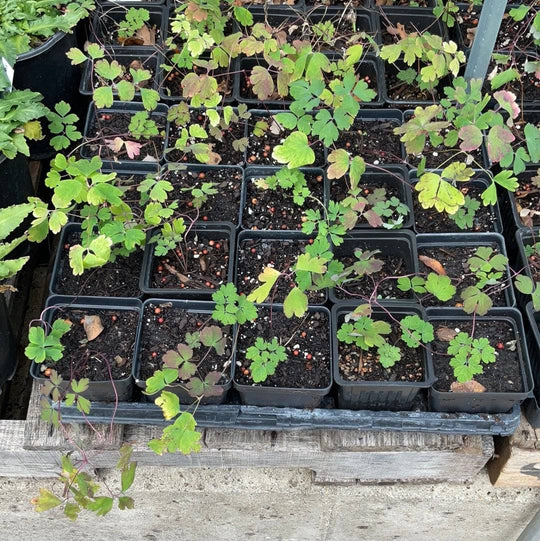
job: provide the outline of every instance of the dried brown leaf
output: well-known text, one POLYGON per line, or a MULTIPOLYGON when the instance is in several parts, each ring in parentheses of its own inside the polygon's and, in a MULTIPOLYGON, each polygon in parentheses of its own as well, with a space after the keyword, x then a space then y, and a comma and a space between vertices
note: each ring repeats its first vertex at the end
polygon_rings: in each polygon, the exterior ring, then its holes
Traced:
POLYGON ((455 382, 452 383, 450 389, 452 392, 461 393, 471 393, 469 392, 478 393, 485 392, 486 388, 478 382, 474 380, 472 380, 463 383, 455 382))
POLYGON ((420 255, 419 258, 420 261, 430 268, 435 272, 440 275, 446 275, 446 272, 444 268, 441 263, 437 260, 429 257, 428 256, 420 255))
POLYGON ((102 324, 99 316, 95 315, 85 315, 83 319, 83 326, 89 342, 95 339, 103 332, 104 328, 102 324))
POLYGON ((454 329, 447 327, 441 326, 443 327, 439 327, 436 331, 436 334, 438 339, 445 342, 449 342, 458 334, 454 329))

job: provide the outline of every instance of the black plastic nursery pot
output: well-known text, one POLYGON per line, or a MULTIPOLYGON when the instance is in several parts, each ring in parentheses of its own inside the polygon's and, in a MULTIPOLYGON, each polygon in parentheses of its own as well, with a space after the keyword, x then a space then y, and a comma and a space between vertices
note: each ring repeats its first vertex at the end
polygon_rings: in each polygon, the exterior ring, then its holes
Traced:
POLYGON ((84 132, 84 143, 81 148, 81 156, 89 159, 94 156, 99 155, 105 164, 112 162, 122 162, 126 164, 136 162, 148 161, 152 163, 161 161, 167 144, 167 124, 166 119, 168 107, 160 103, 155 110, 150 113, 150 118, 156 122, 161 135, 152 137, 150 141, 155 142, 153 149, 146 153, 141 150, 136 159, 130 160, 127 155, 121 159, 116 158, 111 150, 109 153, 105 140, 113 140, 118 134, 113 130, 106 136, 101 128, 101 135, 97 141, 95 135, 91 134, 96 122, 102 122, 98 117, 103 118, 104 116, 123 115, 129 116, 144 110, 142 103, 132 102, 118 102, 110 108, 97 109, 93 101, 91 102, 88 109, 84 132), (102 155, 105 150, 105 155, 102 155))
POLYGON ((528 349, 530 360, 534 384, 534 396, 527 400, 525 404, 525 410, 528 421, 535 428, 540 428, 540 331, 540 312, 534 310, 531 301, 526 305, 525 315, 525 319, 528 349))
MULTIPOLYGON (((320 204, 308 198, 302 206, 296 205, 293 200, 292 192, 288 192, 279 188, 275 190, 257 188, 254 181, 272 176, 282 168, 276 167, 249 167, 245 168, 243 195, 242 199, 241 224, 244 229, 252 229, 262 231, 270 230, 297 231, 301 229, 303 213, 308 209, 323 211, 320 204)), ((308 187, 312 195, 318 198, 325 208, 327 204, 327 192, 325 180, 325 173, 323 169, 306 167, 299 170, 305 175, 308 187)))
MULTIPOLYGON (((203 321, 210 318, 215 305, 211 302, 164 299, 147 299, 142 306, 142 316, 139 322, 139 329, 137 334, 136 357, 133 366, 133 376, 136 385, 144 392, 146 388, 147 377, 142 374, 143 354, 149 354, 150 362, 155 364, 155 369, 159 369, 159 364, 153 358, 159 360, 166 351, 175 349, 179 343, 185 343, 185 333, 196 331, 198 327, 192 328, 187 328, 185 318, 200 316, 203 321), (184 319, 180 320, 180 324, 171 326, 168 322, 176 314, 187 314, 184 319), (150 334, 152 331, 157 342, 151 345, 146 344, 146 327, 150 334), (177 338, 170 343, 166 341, 171 333, 177 338), (159 308, 159 315, 155 314, 155 308, 159 308), (156 322, 160 318, 163 323, 156 322)), ((236 330, 235 326, 224 326, 213 321, 211 325, 217 325, 221 328, 228 328, 228 359, 224 362, 222 380, 214 386, 222 392, 212 396, 204 396, 200 401, 201 405, 221 404, 225 402, 232 384, 235 368, 234 338, 236 330)), ((163 389, 179 396, 181 404, 193 404, 196 400, 183 386, 173 385, 163 389)), ((213 348, 210 355, 205 357, 207 364, 217 363, 218 356, 213 348)), ((153 401, 160 394, 146 395, 147 399, 153 401)), ((198 370, 197 374, 204 378, 210 370, 203 372, 198 370)))
MULTIPOLYGON (((506 246, 503 236, 497 233, 435 233, 431 234, 420 234, 416 236, 418 253, 420 254, 422 250, 430 249, 446 251, 455 248, 459 249, 466 248, 476 249, 481 246, 487 246, 494 247, 498 253, 508 257, 506 246)), ((514 292, 511 286, 503 290, 499 306, 514 307, 516 303, 514 292)), ((504 275, 501 279, 511 283, 509 265, 504 275)), ((437 259, 437 256, 433 254, 429 256, 437 259)), ((455 260, 455 254, 452 254, 455 260)))
MULTIPOLYGON (((284 387, 274 386, 270 383, 250 384, 239 381, 241 374, 241 369, 236 369, 233 385, 235 390, 239 393, 242 403, 253 406, 268 406, 298 408, 317 408, 329 393, 332 386, 332 366, 330 342, 330 312, 327 308, 321 307, 308 306, 308 317, 327 317, 327 323, 324 331, 321 327, 315 332, 321 337, 326 330, 327 336, 323 341, 328 347, 327 352, 312 350, 308 358, 312 360, 313 366, 306 359, 307 352, 301 351, 302 345, 299 332, 306 327, 298 324, 303 320, 294 318, 289 321, 289 334, 294 331, 293 339, 284 344, 288 358, 277 366, 276 373, 281 370, 286 373, 292 374, 294 364, 301 364, 305 373, 315 370, 322 370, 315 367, 315 363, 321 364, 327 372, 327 384, 316 387, 284 387), (292 354, 296 349, 300 352, 298 356, 292 354), (306 369, 304 365, 312 367, 306 369)), ((278 319, 285 317, 283 313, 283 306, 278 304, 264 304, 259 306, 259 313, 263 308, 269 311, 268 323, 259 324, 256 329, 265 340, 272 340, 276 334, 273 327, 278 319)), ((243 343, 243 327, 239 329, 240 335, 238 341, 236 355, 236 364, 241 367, 245 356, 245 351, 252 343, 243 343)), ((309 340, 310 332, 306 338, 309 340)), ((252 324, 257 326, 257 321, 252 324)), ((279 336, 278 341, 283 337, 279 336)))
MULTIPOLYGON (((75 34, 67 34, 59 31, 40 46, 28 52, 18 55, 15 66, 13 86, 19 90, 28 89, 43 94, 43 102, 49 109, 54 110, 55 104, 63 100, 71 105, 71 110, 81 118, 84 113, 84 104, 78 95, 78 91, 81 74, 80 67, 72 65, 66 54, 71 48, 78 46, 75 34)), ((42 121, 42 126, 45 137, 38 141, 28 141, 31 157, 35 160, 47 159, 56 154, 49 143, 52 136, 49 131, 47 122, 42 121)))
POLYGON ((168 15, 168 8, 163 5, 140 5, 132 2, 128 5, 120 6, 114 4, 102 5, 101 9, 96 10, 90 24, 90 34, 89 41, 99 43, 106 46, 113 46, 120 45, 131 48, 138 48, 146 46, 160 46, 163 42, 167 33, 168 15), (148 25, 156 30, 155 35, 155 44, 144 43, 144 40, 128 40, 123 43, 119 40, 116 28, 120 21, 124 20, 127 10, 131 7, 139 7, 148 10, 150 15, 148 25))
MULTIPOLYGON (((521 379, 522 387, 519 391, 503 392, 493 392, 488 389, 484 392, 453 392, 440 390, 444 376, 438 371, 438 354, 432 350, 432 355, 435 374, 437 380, 429 391, 430 407, 433 411, 446 412, 491 413, 502 413, 507 412, 530 396, 533 388, 533 382, 522 317, 520 312, 514 308, 494 308, 485 316, 476 316, 475 321, 475 338, 479 335, 478 330, 482 324, 493 327, 499 323, 505 324, 511 327, 515 341, 511 347, 508 343, 503 344, 503 348, 514 347, 517 354, 519 367, 515 369, 521 379)), ((471 323, 473 318, 459 309, 447 308, 427 308, 427 320, 436 327, 437 322, 446 322, 461 326, 466 322, 471 323)), ((442 358, 444 363, 449 363, 449 359, 447 355, 442 358)), ((497 379, 504 378, 504 374, 498 374, 497 379)), ((498 366, 496 361, 488 367, 498 366)), ((495 351, 502 354, 504 349, 495 351)), ((484 371, 488 370, 484 364, 484 371)), ((481 380, 479 375, 476 380, 481 380)))
POLYGON ((34 190, 29 170, 27 157, 19 152, 13 159, 9 159, 0 153, 0 208, 4 208, 8 206, 26 202, 28 197, 34 195, 34 190))
POLYGON ((120 299, 139 298, 143 295, 139 288, 139 284, 143 261, 143 246, 126 258, 118 256, 114 262, 110 262, 103 266, 95 269, 86 270, 81 276, 75 277, 69 265, 69 250, 71 246, 71 239, 81 234, 81 223, 68 223, 62 230, 60 236, 49 286, 50 295, 76 296, 78 302, 86 302, 89 298, 96 302, 105 297, 120 299), (98 287, 104 291, 104 296, 98 295, 95 291, 98 287), (121 268, 125 264, 127 268, 121 268))
POLYGON ((398 23, 403 24, 407 33, 417 32, 422 33, 425 31, 441 36, 444 40, 448 40, 447 26, 442 24, 441 20, 436 18, 433 14, 430 9, 423 11, 416 8, 411 9, 402 7, 398 7, 388 10, 386 6, 381 7, 382 15, 378 18, 379 26, 377 29, 377 36, 383 45, 395 43, 392 37, 385 29, 389 24, 395 27, 398 23))
MULTIPOLYGON (((340 368, 340 347, 337 332, 344 320, 345 316, 353 311, 360 303, 342 302, 332 306, 332 329, 333 373, 334 380, 337 386, 337 400, 339 408, 357 410, 361 409, 372 410, 397 411, 406 411, 411 409, 418 394, 422 389, 428 389, 434 381, 433 367, 429 350, 421 347, 417 348, 418 356, 418 362, 422 367, 422 379, 418 381, 389 380, 385 381, 365 380, 360 379, 354 380, 346 379, 340 368)), ((394 318, 399 320, 409 315, 417 315, 425 319, 425 311, 413 303, 397 305, 388 303, 385 308, 394 318)), ((385 310, 378 307, 373 307, 373 320, 383 320, 391 323, 391 319, 385 310)), ((411 365, 413 370, 417 369, 416 365, 411 365)))
MULTIPOLYGON (((373 257, 381 259, 387 259, 383 269, 387 269, 391 272, 395 270, 392 265, 400 265, 399 274, 418 274, 418 267, 416 237, 412 231, 407 230, 384 231, 375 229, 370 231, 362 230, 353 230, 348 232, 340 246, 334 247, 334 257, 339 260, 346 258, 354 259, 354 252, 358 249, 372 251, 377 250, 381 252, 373 257)), ((350 302, 356 299, 360 300, 360 296, 353 297, 335 288, 331 288, 329 294, 330 301, 336 303, 346 300, 350 302)), ((379 300, 385 301, 400 302, 413 300, 412 293, 405 293, 397 299, 395 295, 399 293, 397 287, 391 292, 389 297, 385 297, 379 300)), ((369 281, 370 287, 373 282, 369 281)), ((351 287, 344 284, 347 288, 351 287)))
MULTIPOLYGON (((368 166, 365 173, 361 176, 359 187, 364 190, 366 189, 373 190, 379 188, 385 188, 387 197, 395 196, 408 207, 409 211, 403 221, 397 229, 401 228, 405 229, 412 228, 414 223, 413 202, 413 196, 411 188, 408 181, 408 174, 407 170, 404 166, 396 165, 388 165, 384 164, 383 168, 385 172, 379 170, 368 166)), ((328 191, 327 200, 340 201, 347 196, 345 181, 342 177, 341 179, 327 180, 328 191)), ((363 229, 370 230, 374 228, 366 221, 358 221, 354 229, 363 229)))
MULTIPOLYGON (((476 212, 473 222, 472 228, 462 229, 444 213, 440 213, 434 208, 426 209, 422 208, 415 193, 412 197, 414 207, 415 223, 414 228, 416 232, 420 234, 431 233, 439 233, 433 229, 436 227, 431 221, 440 221, 442 233, 485 233, 490 232, 503 233, 503 222, 498 201, 495 204, 484 207, 480 199, 480 194, 491 184, 491 180, 485 172, 480 171, 475 173, 471 180, 465 183, 458 184, 458 188, 462 188, 466 194, 480 202, 481 206, 476 212)), ((411 173, 410 182, 413 190, 418 181, 416 170, 411 173)), ((440 174, 442 170, 433 170, 434 173, 440 174)))
MULTIPOLYGON (((232 281, 233 276, 236 229, 232 223, 220 222, 195 225, 184 234, 184 239, 177 249, 181 254, 169 252, 169 255, 160 259, 155 254, 155 243, 149 241, 154 233, 149 233, 145 249, 143 263, 143 270, 141 275, 140 288, 144 295, 151 297, 169 297, 173 298, 209 300, 211 296, 221 285, 232 281), (190 284, 193 280, 184 283, 181 276, 188 277, 183 273, 174 272, 167 268, 168 263, 177 264, 180 257, 184 257, 185 242, 196 242, 205 246, 201 251, 216 252, 216 258, 223 260, 223 264, 218 263, 220 276, 206 277, 207 282, 201 281, 202 287, 194 287, 190 284), (159 288, 158 283, 164 285, 159 288), (162 276, 158 282, 158 276, 162 276)), ((191 265, 198 265, 202 269, 199 259, 208 255, 193 250, 191 265)), ((189 228, 189 224, 185 225, 189 228)))
POLYGON ((436 0, 425 0, 425 5, 410 5, 414 2, 407 2, 402 4, 398 1, 393 5, 383 5, 379 6, 377 0, 372 0, 373 7, 376 9, 380 8, 381 9, 388 13, 396 12, 403 13, 404 11, 414 13, 425 13, 432 16, 432 9, 436 4, 436 0))
POLYGON ((169 194, 169 198, 173 200, 177 199, 183 214, 184 213, 194 218, 197 212, 204 221, 210 222, 229 222, 238 227, 241 223, 245 193, 244 171, 242 167, 229 165, 178 165, 168 162, 161 169, 160 178, 170 181, 174 188, 169 194), (216 183, 217 194, 210 195, 207 202, 203 203, 199 210, 185 205, 192 200, 188 192, 185 196, 181 190, 197 185, 203 183, 216 183), (175 181, 174 176, 176 172, 189 176, 189 182, 185 182, 185 178, 175 181))
MULTIPOLYGON (((516 253, 516 259, 515 263, 516 271, 520 271, 534 281, 539 281, 537 276, 532 274, 531 263, 525 251, 526 246, 530 246, 536 243, 540 242, 540 227, 535 228, 527 229, 517 229, 515 236, 515 244, 517 248, 516 253)), ((530 300, 530 295, 525 295, 516 290, 517 298, 521 307, 524 307, 530 300)))
MULTIPOLYGON (((238 65, 238 72, 236 75, 234 83, 234 99, 241 103, 245 103, 254 107, 258 107, 263 106, 277 108, 284 108, 292 103, 292 100, 288 97, 281 99, 272 99, 260 100, 256 96, 252 97, 245 95, 245 89, 244 85, 250 74, 252 69, 256 66, 268 67, 268 65, 262 57, 242 58, 238 65)), ((367 102, 361 102, 361 107, 379 107, 383 105, 384 101, 384 78, 382 74, 382 64, 380 60, 371 55, 367 55, 362 62, 356 65, 355 72, 362 79, 369 76, 371 82, 368 87, 376 91, 377 95, 374 100, 367 102), (376 82, 376 88, 374 88, 373 82, 376 82)), ((331 61, 336 61, 342 57, 338 54, 331 54, 326 54, 331 61)))
MULTIPOLYGON (((160 55, 153 49, 148 47, 142 47, 134 49, 115 46, 106 48, 104 59, 110 62, 116 61, 128 70, 133 61, 141 63, 136 69, 144 69, 150 71, 152 75, 149 84, 146 88, 150 88, 155 90, 159 90, 159 66, 162 59, 160 55)), ((84 69, 79 88, 80 93, 87 96, 92 96, 94 91, 93 80, 96 77, 93 72, 96 61, 88 60, 84 64, 84 69)), ((136 91, 134 101, 139 101, 140 97, 140 91, 136 91)), ((113 88, 113 93, 116 97, 119 93, 113 88)))
MULTIPOLYGON (((122 316, 131 311, 137 316, 133 326, 132 337, 133 350, 130 356, 125 377, 113 380, 109 379, 96 381, 91 380, 87 390, 81 394, 89 400, 108 402, 131 400, 133 385, 132 369, 135 358, 135 347, 142 304, 138 299, 115 299, 111 298, 87 299, 80 303, 73 297, 65 296, 52 296, 47 299, 43 320, 49 325, 56 319, 55 315, 61 316, 62 310, 74 311, 79 317, 84 317, 86 311, 92 312, 97 311, 111 315, 111 320, 106 320, 103 326, 107 329, 109 325, 115 325, 118 321, 122 322, 122 316), (116 321, 112 316, 117 317, 116 321)), ((41 384, 47 382, 48 378, 40 376, 45 365, 53 369, 57 369, 55 363, 46 362, 40 365, 33 362, 30 369, 30 373, 35 380, 41 384)), ((115 341, 111 341, 110 345, 112 349, 110 357, 112 362, 118 362, 112 358, 119 355, 119 344, 115 341)), ((72 367, 74 380, 90 376, 86 374, 81 374, 81 366, 72 367)), ((69 374, 61 384, 62 391, 69 390, 69 374)), ((63 344, 67 335, 64 335, 63 344)), ((64 349, 64 358, 67 353, 64 349)), ((127 363, 128 359, 123 360, 127 363)))
MULTIPOLYGON (((259 274, 263 272, 265 267, 272 266, 283 272, 295 263, 297 255, 301 254, 312 238, 298 231, 259 231, 245 230, 240 232, 237 239, 236 260, 234 280, 239 292, 247 295, 260 285, 258 278, 259 274)), ((290 289, 292 282, 287 282, 283 279, 279 279, 270 296, 273 302, 278 304, 283 302, 290 289)), ((318 291, 307 291, 309 305, 321 305, 326 303, 328 299, 328 294, 326 289, 318 291)))
POLYGON ((0 293, 0 342, 1 346, 0 351, 0 386, 12 378, 16 368, 18 360, 17 353, 17 347, 10 320, 10 315, 6 303, 4 295, 0 293))
MULTIPOLYGON (((403 113, 396 109, 361 109, 357 115, 352 125, 348 130, 341 133, 334 145, 338 148, 346 147, 351 153, 362 156, 368 164, 378 165, 395 164, 403 164, 406 159, 405 147, 400 140, 400 135, 393 135, 393 129, 403 124, 403 113)), ((327 153, 331 152, 330 148, 327 153)))

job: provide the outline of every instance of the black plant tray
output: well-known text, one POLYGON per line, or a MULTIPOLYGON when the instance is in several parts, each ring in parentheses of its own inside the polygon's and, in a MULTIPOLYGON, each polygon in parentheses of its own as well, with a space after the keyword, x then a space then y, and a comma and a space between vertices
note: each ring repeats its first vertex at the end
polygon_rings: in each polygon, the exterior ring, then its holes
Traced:
MULTIPOLYGON (((410 431, 430 433, 477 435, 511 435, 518 427, 520 420, 520 409, 517 405, 511 412, 503 414, 488 414, 442 413, 419 411, 396 412, 380 411, 325 409, 307 409, 245 406, 237 404, 226 404, 217 406, 199 406, 194 413, 199 428, 226 428, 255 430, 329 429, 352 430, 377 430, 405 432, 410 431)), ((167 426, 171 421, 165 421, 160 408, 152 403, 132 402, 120 402, 114 415, 114 423, 121 424, 167 426)), ((110 423, 115 408, 115 404, 93 402, 90 413, 86 416, 89 421, 95 423, 110 423)), ((62 419, 67 422, 82 423, 86 421, 75 408, 62 405, 62 419)))

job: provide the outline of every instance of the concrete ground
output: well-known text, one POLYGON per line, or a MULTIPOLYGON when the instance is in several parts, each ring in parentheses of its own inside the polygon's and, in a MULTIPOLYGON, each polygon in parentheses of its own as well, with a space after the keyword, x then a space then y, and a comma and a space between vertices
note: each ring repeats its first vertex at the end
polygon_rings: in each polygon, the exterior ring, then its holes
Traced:
MULTIPOLYGON (((310 471, 293 469, 203 469, 181 470, 177 468, 156 469, 147 467, 139 469, 131 494, 135 499, 135 509, 130 511, 113 511, 102 519, 86 514, 75 523, 71 523, 57 513, 36 514, 28 501, 43 487, 54 488, 54 480, 0 479, 0 539, 8 541, 44 541, 74 538, 84 540, 107 541, 128 539, 150 541, 166 540, 191 541, 267 541, 388 541, 392 540, 431 541, 514 541, 540 506, 540 489, 499 489, 492 487, 485 472, 481 473, 471 485, 455 485, 317 486, 312 484, 310 471)), ((103 472, 104 478, 115 487, 116 478, 110 472, 103 472)))

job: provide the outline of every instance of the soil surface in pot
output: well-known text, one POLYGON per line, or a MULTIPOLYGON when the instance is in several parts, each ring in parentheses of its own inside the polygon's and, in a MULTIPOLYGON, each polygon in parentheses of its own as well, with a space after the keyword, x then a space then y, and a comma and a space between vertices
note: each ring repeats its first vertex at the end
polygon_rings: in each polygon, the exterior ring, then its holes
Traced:
POLYGON ((162 15, 150 16, 150 20, 145 24, 131 36, 127 38, 123 38, 118 35, 120 22, 125 20, 125 14, 123 10, 117 13, 107 13, 99 17, 98 28, 92 31, 98 36, 91 35, 90 41, 97 42, 102 46, 116 46, 121 45, 126 46, 147 46, 151 47, 162 41, 161 30, 159 25, 152 22, 153 19, 159 21, 162 15))
MULTIPOLYGON (((164 141, 164 135, 154 136, 149 139, 143 139, 137 140, 130 136, 126 136, 133 115, 129 113, 118 113, 114 112, 104 113, 97 111, 93 121, 88 131, 85 135, 85 142, 83 148, 83 154, 90 157, 97 156, 103 159, 116 161, 120 160, 153 161, 159 161, 163 153, 164 141), (116 137, 120 137, 124 140, 141 144, 140 153, 132 158, 129 158, 124 146, 119 152, 115 152, 108 146, 116 137)), ((150 117, 156 122, 159 132, 164 134, 165 126, 165 119, 161 116, 154 115, 150 117)))
MULTIPOLYGON (((150 79, 139 84, 144 88, 154 88, 155 72, 155 68, 156 62, 148 58, 132 56, 128 58, 117 56, 113 53, 109 53, 105 56, 107 61, 112 62, 116 61, 127 69, 123 75, 122 80, 133 82, 133 78, 129 70, 132 69, 137 70, 141 70, 141 69, 149 71, 151 75, 150 79)), ((111 82, 98 76, 94 68, 92 79, 91 81, 87 77, 86 83, 91 90, 93 81, 94 89, 103 86, 109 86, 111 82)))
POLYGON ((380 23, 382 35, 382 41, 383 45, 388 45, 396 43, 401 39, 398 29, 398 24, 400 30, 410 34, 414 33, 421 34, 425 31, 428 31, 433 34, 440 35, 440 30, 436 22, 434 17, 430 17, 429 23, 426 25, 427 21, 422 20, 419 27, 415 26, 415 20, 409 22, 407 14, 403 14, 399 21, 394 21, 390 24, 381 17, 380 23), (402 30, 401 26, 405 27, 402 30))
POLYGON ((350 1, 344 0, 321 0, 320 2, 309 0, 307 0, 306 3, 307 6, 345 6, 360 7, 367 6, 369 0, 354 0, 350 1))
MULTIPOLYGON (((413 268, 409 268, 406 261, 398 252, 392 253, 388 247, 372 257, 383 262, 383 267, 380 271, 354 279, 346 283, 341 288, 334 288, 334 293, 338 299, 352 299, 369 298, 378 282, 377 298, 381 300, 402 299, 411 299, 411 292, 403 292, 397 286, 397 279, 387 279, 392 276, 397 277, 413 273, 413 268)), ((376 240, 370 243, 359 241, 352 244, 340 247, 341 253, 337 258, 346 268, 354 264, 358 259, 353 255, 356 250, 369 251, 378 249, 376 240), (352 255, 343 255, 345 250, 352 255)))
POLYGON ((535 48, 533 36, 529 35, 531 22, 534 18, 536 11, 531 10, 522 21, 516 21, 510 17, 509 13, 504 14, 495 45, 494 50, 524 50, 529 49, 534 51, 535 48))
MULTIPOLYGON (((366 351, 355 345, 338 342, 338 366, 341 377, 346 381, 379 381, 398 382, 402 381, 415 382, 424 380, 424 360, 421 348, 414 349, 406 346, 401 340, 401 327, 393 322, 391 334, 385 336, 389 344, 398 346, 401 350, 402 357, 393 367, 384 368, 379 361, 376 348, 371 348, 366 351)), ((339 328, 344 321, 341 317, 339 328)))
MULTIPOLYGON (((243 165, 244 159, 244 151, 234 150, 233 142, 243 138, 245 130, 245 124, 242 120, 237 123, 233 123, 227 128, 219 131, 217 135, 210 134, 210 128, 208 117, 200 111, 190 111, 191 122, 201 125, 208 132, 208 138, 203 140, 196 139, 196 141, 211 145, 211 151, 217 155, 212 161, 211 165, 243 165)), ((184 125, 178 126, 171 121, 169 129, 169 146, 171 149, 167 154, 167 160, 172 162, 199 163, 192 153, 185 153, 174 148, 175 143, 179 136, 184 125)))
POLYGON ((141 331, 139 355, 140 369, 139 378, 145 382, 155 371, 163 367, 162 357, 167 351, 176 349, 177 345, 186 343, 186 334, 200 332, 205 326, 216 325, 220 327, 226 339, 225 353, 219 356, 213 348, 207 356, 208 347, 203 346, 193 349, 197 367, 196 375, 204 379, 209 372, 215 371, 222 372, 222 376, 218 383, 220 385, 227 383, 231 377, 232 332, 232 327, 224 326, 211 320, 210 313, 196 313, 192 311, 174 307, 169 301, 161 303, 150 303, 145 306, 141 331))
POLYGON ((206 221, 229 221, 235 224, 239 223, 239 213, 242 183, 242 174, 240 170, 233 170, 225 168, 202 171, 188 170, 168 170, 163 178, 173 183, 173 190, 168 195, 168 201, 179 201, 179 211, 195 219, 197 212, 190 192, 186 192, 185 188, 201 188, 203 183, 217 183, 214 187, 219 193, 208 196, 207 200, 203 202, 199 210, 199 217, 206 221))
MULTIPOLYGON (((362 191, 362 196, 368 199, 374 194, 375 190, 384 190, 384 199, 389 200, 394 197, 398 199, 402 202, 400 190, 393 184, 386 182, 381 178, 374 177, 373 182, 364 175, 360 179, 359 187, 362 191), (366 182, 362 182, 365 178, 366 182)), ((349 187, 344 179, 332 179, 330 187, 330 200, 340 202, 348 196, 349 187)), ((390 216, 384 218, 385 222, 398 220, 400 216, 396 211, 390 216)), ((359 225, 370 227, 366 219, 362 217, 357 224, 357 228, 359 225)))
POLYGON ((540 226, 540 186, 536 187, 533 183, 533 177, 540 175, 533 171, 526 171, 518 175, 518 187, 514 194, 515 203, 517 212, 520 216, 521 224, 526 227, 535 227, 540 226))
POLYGON ((403 162, 402 144, 399 135, 394 135, 392 130, 400 124, 391 120, 355 120, 350 131, 341 132, 335 144, 336 148, 344 148, 353 155, 358 155, 363 157, 367 163, 380 164, 399 163, 403 162))
POLYGON ((415 0, 411 6, 411 0, 375 0, 375 6, 388 7, 404 7, 413 8, 420 7, 424 8, 426 7, 430 7, 430 3, 429 0, 415 0))
POLYGON ((534 282, 540 282, 540 254, 539 256, 540 248, 540 238, 536 238, 533 240, 530 239, 525 241, 525 247, 533 247, 531 255, 527 255, 527 262, 529 266, 534 282), (533 245, 536 244, 536 251, 534 250, 533 245))
MULTIPOLYGON (((484 386, 487 392, 521 392, 523 388, 518 350, 514 347, 517 336, 509 322, 495 320, 487 321, 476 321, 474 330, 474 338, 487 338, 491 346, 495 348, 496 362, 487 364, 482 363, 483 373, 475 376, 474 380, 484 386), (503 347, 499 350, 501 343, 503 347)), ((434 369, 437 380, 433 385, 436 390, 446 392, 450 391, 451 384, 456 381, 447 351, 449 342, 438 339, 437 332, 442 327, 468 333, 472 332, 472 322, 451 320, 445 321, 433 321, 435 333, 435 339, 431 344, 434 369)))
POLYGON ((491 85, 490 81, 498 74, 511 68, 517 69, 520 75, 518 79, 509 82, 503 86, 498 88, 497 91, 504 90, 513 92, 517 97, 516 102, 521 106, 522 102, 527 102, 540 101, 540 82, 536 78, 534 73, 527 73, 525 67, 526 57, 521 57, 517 59, 513 58, 513 62, 509 61, 506 65, 496 64, 492 61, 489 67, 487 79, 483 89, 485 93, 491 93, 491 85))
POLYGON ((229 255, 229 239, 224 235, 214 234, 210 237, 201 231, 189 233, 187 238, 174 250, 169 251, 165 257, 153 256, 150 283, 151 288, 172 289, 215 289, 227 281, 227 274, 229 255))
POLYGON ((59 294, 79 296, 122 297, 139 297, 141 293, 139 286, 139 278, 142 270, 143 250, 139 249, 126 257, 118 256, 114 262, 110 262, 101 267, 86 270, 82 275, 75 276, 69 264, 69 251, 72 246, 80 243, 81 237, 80 233, 72 233, 67 239, 66 243, 58 248, 63 251, 59 272, 59 276, 55 284, 55 289, 59 294))
POLYGON ((483 206, 481 198, 481 194, 486 188, 472 185, 461 189, 463 193, 476 200, 481 204, 480 208, 475 212, 472 227, 468 227, 461 229, 451 217, 445 212, 438 212, 435 208, 425 209, 420 205, 416 192, 413 196, 413 200, 416 231, 419 233, 446 233, 475 232, 493 232, 497 230, 497 220, 492 206, 483 206))
POLYGON ((397 104, 400 108, 410 108, 407 104, 410 102, 420 101, 431 102, 436 102, 439 98, 441 93, 439 89, 445 85, 440 85, 431 91, 421 89, 416 85, 411 85, 397 78, 398 70, 394 65, 385 64, 385 75, 387 94, 389 99, 400 102, 404 102, 403 105, 397 104))
POLYGON ((255 341, 259 336, 269 341, 276 336, 279 343, 284 346, 287 354, 287 359, 279 363, 274 374, 258 385, 269 387, 296 388, 326 388, 330 382, 330 344, 329 321, 327 314, 323 312, 309 312, 301 319, 287 319, 282 311, 272 310, 268 307, 260 307, 258 320, 241 325, 239 333, 235 381, 244 385, 253 385, 249 369, 251 361, 245 358, 246 351, 255 341))
MULTIPOLYGON (((312 199, 307 198, 302 206, 295 204, 292 195, 292 191, 286 191, 278 187, 276 190, 258 188, 254 181, 269 175, 260 176, 246 179, 246 199, 242 219, 244 228, 256 230, 300 230, 302 226, 302 215, 309 209, 321 209, 320 205, 312 199)), ((320 201, 324 201, 324 185, 322 171, 321 174, 305 173, 307 185, 312 195, 320 201)))
POLYGON ((62 359, 56 362, 42 363, 57 371, 65 380, 87 378, 91 381, 111 381, 111 375, 114 380, 122 380, 130 376, 134 350, 136 329, 139 315, 137 311, 109 309, 105 310, 88 308, 82 309, 65 308, 55 311, 53 321, 57 319, 69 319, 72 323, 70 331, 63 336, 61 341, 65 348, 62 359), (82 322, 85 316, 99 316, 103 330, 95 339, 89 341, 82 322))
MULTIPOLYGON (((236 284, 239 292, 247 295, 260 285, 258 277, 267 266, 271 266, 282 272, 291 272, 297 258, 304 250, 309 241, 305 240, 252 239, 243 239, 239 245, 237 257, 237 275, 236 284)), ((276 303, 282 303, 293 285, 294 281, 289 281, 280 276, 270 295, 272 301, 276 303)), ((306 292, 310 304, 323 304, 326 297, 325 291, 306 292)))
MULTIPOLYGON (((445 302, 440 301, 430 294, 426 294, 421 299, 422 306, 432 306, 461 307, 463 302, 461 298, 460 293, 469 286, 474 286, 478 281, 475 275, 469 270, 468 259, 475 254, 478 246, 445 246, 440 248, 432 247, 418 247, 418 252, 419 256, 426 256, 440 263, 445 271, 447 276, 452 280, 452 284, 456 287, 456 293, 453 298, 445 302)), ((487 286, 482 290, 488 293, 493 302, 493 306, 507 306, 504 290, 506 276, 504 273, 499 285, 493 286, 487 286)), ((427 274, 434 271, 429 267, 419 257, 419 272, 427 274)), ((494 251, 493 255, 500 252, 496 244, 492 244, 491 247, 494 251)))
MULTIPOLYGON (((258 165, 283 166, 272 158, 272 150, 278 145, 280 145, 291 132, 281 126, 269 116, 260 116, 252 115, 248 122, 248 144, 246 161, 248 165, 258 165), (268 128, 261 136, 254 136, 253 131, 257 122, 264 122, 268 128)), ((312 149, 315 154, 315 161, 312 167, 325 167, 324 145, 319 141, 315 142, 315 138, 308 136, 308 140, 312 149)))

